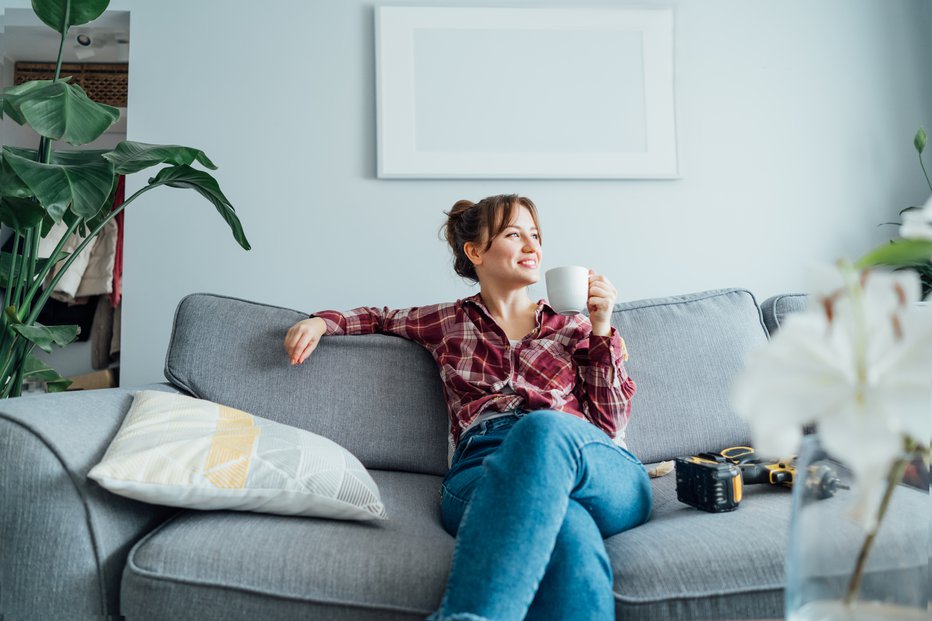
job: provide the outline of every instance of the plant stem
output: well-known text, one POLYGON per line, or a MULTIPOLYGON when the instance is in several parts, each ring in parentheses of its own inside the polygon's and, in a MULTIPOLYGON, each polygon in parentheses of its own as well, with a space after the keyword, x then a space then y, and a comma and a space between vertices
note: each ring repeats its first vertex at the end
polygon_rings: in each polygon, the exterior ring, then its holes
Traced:
POLYGON ((1 316, 0 317, 0 325, 2 325, 3 332, 0 336, 0 357, 6 351, 7 339, 11 337, 11 332, 5 310, 12 302, 13 286, 13 280, 16 273, 16 266, 19 253, 19 247, 22 236, 18 231, 14 230, 13 237, 13 246, 7 284, 4 294, 4 298, 3 309, 0 309, 1 316))
POLYGON ((25 351, 20 361, 16 366, 16 370, 13 375, 11 385, 10 396, 15 397, 21 396, 24 373, 25 351))
POLYGON ((33 244, 33 239, 36 235, 35 227, 27 231, 22 255, 15 258, 18 260, 18 275, 10 304, 14 306, 18 315, 20 314, 22 297, 26 284, 26 277, 27 267, 30 263, 33 244))
MULTIPOLYGON (((65 263, 52 279, 41 295, 24 323, 32 325, 57 284, 71 265, 77 258, 86 246, 91 242, 110 220, 111 220, 134 200, 145 192, 163 184, 152 184, 142 188, 110 213, 109 216, 100 223, 97 228, 90 232, 84 240, 73 252, 68 258, 65 263)), ((4 377, 4 373, 0 373, 0 378, 4 377)))
POLYGON ((16 265, 19 252, 19 247, 22 236, 18 231, 14 231, 14 238, 8 282, 4 295, 4 309, 11 304, 13 291, 13 281, 16 271, 16 265))
POLYGON ((41 271, 26 294, 22 307, 28 308, 48 274, 58 261, 56 259, 59 257, 64 246, 80 225, 81 219, 76 219, 63 236, 51 254, 47 263, 41 271))
POLYGON ((55 73, 53 78, 53 82, 57 82, 59 80, 63 56, 63 49, 69 28, 64 26, 70 23, 71 3, 70 1, 65 3, 65 15, 64 17, 62 33, 57 59, 57 63, 55 73))
POLYGON ((28 263, 26 265, 26 274, 23 280, 24 292, 24 296, 20 301, 17 311, 20 313, 28 312, 25 301, 27 287, 31 288, 34 284, 35 275, 39 254, 39 248, 41 237, 40 225, 32 230, 32 237, 28 263))
POLYGON ((0 398, 4 398, 8 397, 15 379, 15 373, 11 376, 12 363, 15 358, 15 353, 18 343, 16 339, 17 335, 14 331, 13 338, 5 355, 2 370, 0 373, 0 379, 3 383, 2 392, 0 398))
POLYGON ((862 545, 853 573, 849 582, 848 589, 844 599, 844 606, 850 606, 858 594, 867 560, 883 519, 891 501, 894 491, 904 474, 908 461, 906 457, 902 457, 893 464, 887 480, 887 486, 875 522, 862 545))
POLYGON ((926 170, 922 159, 921 154, 919 154, 919 162, 926 179, 929 186, 930 190, 932 190, 932 181, 930 181, 929 176, 926 170))

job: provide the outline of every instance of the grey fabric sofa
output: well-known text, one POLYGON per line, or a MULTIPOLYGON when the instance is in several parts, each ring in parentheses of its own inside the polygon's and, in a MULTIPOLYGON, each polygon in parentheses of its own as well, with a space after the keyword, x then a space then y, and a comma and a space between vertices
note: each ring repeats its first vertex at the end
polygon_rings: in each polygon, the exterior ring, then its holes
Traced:
MULTIPOLYGON (((438 372, 426 351, 402 339, 380 335, 326 338, 309 361, 300 367, 290 366, 281 344, 285 330, 305 313, 216 295, 194 294, 179 302, 165 368, 166 382, 155 387, 215 401, 329 437, 353 452, 372 473, 390 516, 386 522, 365 523, 223 511, 187 511, 135 502, 111 494, 86 477, 114 437, 138 387, 25 397, 0 403, 0 616, 4 619, 89 619, 122 615, 129 619, 304 619, 355 620, 422 619, 440 602, 454 543, 439 521, 439 483, 447 468, 447 423, 438 372)), ((654 515, 646 525, 606 540, 614 568, 618 619, 746 619, 782 616, 784 554, 791 496, 785 489, 749 487, 737 512, 706 514, 677 501, 673 474, 654 480, 654 515)), ((748 428, 728 407, 728 387, 749 349, 768 340, 767 319, 749 291, 729 289, 618 304, 612 317, 631 353, 627 368, 638 385, 626 441, 647 465, 677 456, 749 442, 748 428)), ((762 305, 782 315, 806 303, 801 295, 762 305)))

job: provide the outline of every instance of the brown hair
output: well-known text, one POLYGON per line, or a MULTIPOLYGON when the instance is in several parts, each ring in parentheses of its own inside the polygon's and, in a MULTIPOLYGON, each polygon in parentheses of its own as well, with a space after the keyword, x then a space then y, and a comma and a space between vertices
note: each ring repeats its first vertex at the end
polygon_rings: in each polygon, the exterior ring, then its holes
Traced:
POLYGON ((475 267, 465 253, 464 245, 468 242, 479 244, 485 242, 485 251, 491 247, 492 240, 506 228, 511 221, 516 208, 522 206, 528 209, 538 231, 539 239, 541 234, 536 207, 530 199, 516 194, 490 196, 475 203, 468 200, 458 200, 449 212, 443 212, 449 217, 440 232, 451 248, 454 259, 454 269, 457 274, 476 283, 478 279, 475 267))

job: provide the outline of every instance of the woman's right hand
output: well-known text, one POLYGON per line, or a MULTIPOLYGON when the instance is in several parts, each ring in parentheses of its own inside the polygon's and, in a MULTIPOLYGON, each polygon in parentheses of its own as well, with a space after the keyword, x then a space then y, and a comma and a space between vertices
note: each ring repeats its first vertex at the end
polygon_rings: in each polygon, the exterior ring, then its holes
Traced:
POLYGON ((318 316, 300 321, 291 327, 286 334, 284 341, 284 347, 289 356, 292 365, 301 364, 306 360, 318 345, 322 336, 326 333, 326 323, 318 316))

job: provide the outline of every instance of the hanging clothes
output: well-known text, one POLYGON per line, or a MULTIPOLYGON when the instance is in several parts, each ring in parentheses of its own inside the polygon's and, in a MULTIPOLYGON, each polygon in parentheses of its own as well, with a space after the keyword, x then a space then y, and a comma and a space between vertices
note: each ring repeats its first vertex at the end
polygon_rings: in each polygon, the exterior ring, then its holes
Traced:
MULTIPOLYGON (((110 297, 110 303, 113 308, 117 308, 121 300, 122 288, 123 258, 124 222, 124 212, 120 211, 114 219, 117 226, 117 241, 114 259, 112 291, 110 297)), ((125 175, 120 175, 118 181, 116 194, 113 209, 120 207, 125 202, 125 175)))
MULTIPOLYGON (((113 306, 118 303, 122 277, 122 212, 108 222, 94 240, 85 247, 56 285, 51 295, 53 299, 71 304, 75 303, 76 299, 99 295, 109 295, 113 306)), ((63 221, 53 226, 49 234, 39 242, 39 256, 45 258, 49 257, 69 228, 63 221)), ((115 199, 111 211, 123 204, 125 192, 125 177, 121 175, 118 179, 115 199)), ((73 253, 85 238, 75 233, 63 246, 64 252, 73 253)), ((60 270, 64 263, 60 261, 46 279, 45 286, 49 285, 52 279, 60 270)))

